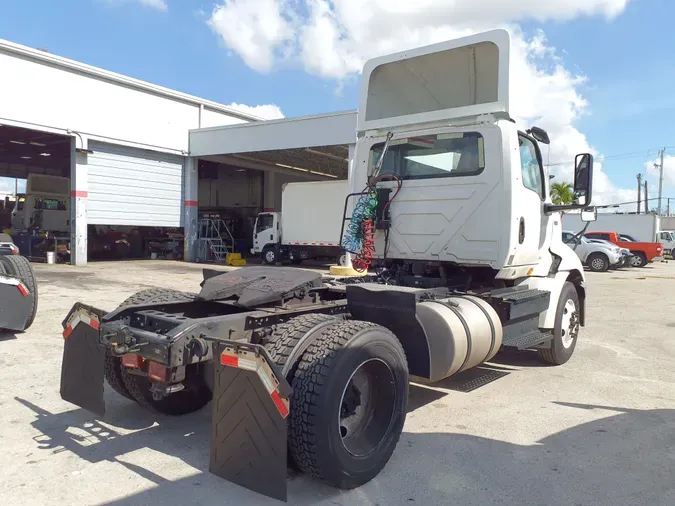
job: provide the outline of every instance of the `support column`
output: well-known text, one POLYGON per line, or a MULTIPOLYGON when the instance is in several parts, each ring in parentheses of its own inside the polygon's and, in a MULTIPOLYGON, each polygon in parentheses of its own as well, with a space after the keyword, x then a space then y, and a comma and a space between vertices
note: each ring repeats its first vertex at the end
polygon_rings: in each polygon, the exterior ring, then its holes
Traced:
POLYGON ((263 210, 266 212, 271 212, 276 210, 276 204, 275 200, 276 188, 275 173, 271 171, 264 171, 263 188, 264 186, 263 201, 263 210))
POLYGON ((184 190, 183 222, 184 224, 184 260, 190 262, 196 261, 197 254, 199 222, 198 217, 198 159, 191 157, 185 157, 184 174, 183 180, 184 190))
POLYGON ((76 152, 76 137, 71 137, 71 141, 70 194, 70 261, 71 265, 82 266, 87 266, 87 222, 86 203, 88 195, 88 173, 87 156, 86 152, 87 146, 83 144, 81 152, 76 152))

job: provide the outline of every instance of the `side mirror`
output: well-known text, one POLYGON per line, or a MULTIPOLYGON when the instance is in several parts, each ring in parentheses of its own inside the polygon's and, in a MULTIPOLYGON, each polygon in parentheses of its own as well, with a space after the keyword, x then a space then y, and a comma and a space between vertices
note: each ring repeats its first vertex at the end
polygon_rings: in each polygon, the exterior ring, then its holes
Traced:
POLYGON ((583 154, 578 154, 575 158, 574 183, 573 187, 574 192, 575 204, 588 206, 591 202, 592 192, 592 182, 593 156, 588 153, 583 154))
POLYGON ((580 217, 581 217, 581 221, 587 223, 593 222, 597 220, 597 208, 593 207, 594 208, 585 209, 581 210, 580 217))
POLYGON ((532 136, 532 137, 540 143, 548 145, 550 141, 549 137, 546 131, 541 128, 535 126, 526 131, 532 136))

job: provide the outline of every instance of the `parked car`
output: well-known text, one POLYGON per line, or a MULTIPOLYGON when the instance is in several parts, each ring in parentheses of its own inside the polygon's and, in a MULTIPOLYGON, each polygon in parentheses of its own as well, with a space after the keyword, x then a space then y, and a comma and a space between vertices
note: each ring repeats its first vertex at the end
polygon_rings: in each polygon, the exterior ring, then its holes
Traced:
POLYGON ((611 268, 617 268, 623 265, 624 259, 619 247, 612 244, 605 244, 592 242, 583 236, 578 236, 573 232, 567 231, 563 231, 562 237, 564 242, 570 246, 575 252, 583 264, 588 267, 591 271, 598 272, 604 272, 611 268))
POLYGON ((654 242, 643 242, 635 241, 633 237, 615 232, 593 231, 595 232, 587 232, 583 235, 589 239, 600 239, 608 241, 617 246, 627 248, 634 256, 631 264, 636 267, 643 267, 654 261, 663 261, 664 249, 662 244, 654 242))
MULTIPOLYGON (((634 255, 630 251, 629 249, 625 248, 619 248, 622 255, 622 260, 618 266, 610 267, 611 268, 616 268, 628 266, 632 266, 633 259, 634 255)), ((599 239, 590 239, 586 238, 589 242, 595 243, 616 246, 608 241, 603 240, 599 239)))

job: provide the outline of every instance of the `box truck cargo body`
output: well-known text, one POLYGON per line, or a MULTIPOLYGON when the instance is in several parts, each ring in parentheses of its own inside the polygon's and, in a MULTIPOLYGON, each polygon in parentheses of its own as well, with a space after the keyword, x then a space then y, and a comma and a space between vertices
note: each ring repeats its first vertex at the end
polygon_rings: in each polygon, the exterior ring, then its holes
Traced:
POLYGON ((349 192, 348 180, 296 182, 286 184, 282 191, 282 212, 268 212, 259 214, 255 225, 253 254, 262 254, 262 259, 270 265, 285 260, 297 264, 307 259, 325 258, 333 260, 344 266, 346 261, 340 244, 340 237, 346 198, 349 192))

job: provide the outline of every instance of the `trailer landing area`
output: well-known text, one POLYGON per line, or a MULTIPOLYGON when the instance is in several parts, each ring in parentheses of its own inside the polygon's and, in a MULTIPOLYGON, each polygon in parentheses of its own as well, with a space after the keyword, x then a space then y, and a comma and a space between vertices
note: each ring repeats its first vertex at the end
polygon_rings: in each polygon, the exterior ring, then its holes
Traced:
MULTIPOLYGON (((289 471, 288 503, 297 505, 524 504, 577 504, 618 505, 633 503, 639 493, 642 502, 656 505, 675 504, 675 487, 666 470, 672 463, 668 451, 675 443, 675 382, 672 375, 675 349, 671 336, 675 321, 664 294, 672 290, 675 267, 671 262, 608 275, 588 273, 588 286, 594 292, 587 325, 571 362, 556 369, 547 368, 535 357, 519 354, 499 354, 486 369, 432 386, 413 384, 410 389, 410 411, 403 435, 391 461, 376 479, 357 490, 341 492, 289 471), (629 309, 628 302, 640 301, 639 311, 629 309)), ((227 482, 209 472, 210 407, 181 418, 158 417, 106 389, 107 415, 100 419, 59 399, 60 367, 63 347, 60 322, 75 300, 87 300, 98 307, 112 309, 134 292, 154 285, 181 290, 200 285, 202 266, 159 261, 153 262, 96 263, 82 269, 63 265, 34 265, 40 286, 40 310, 33 326, 24 334, 6 334, 0 337, 0 419, 2 439, 0 491, 7 504, 46 505, 233 504, 268 505, 283 504, 227 482)))

